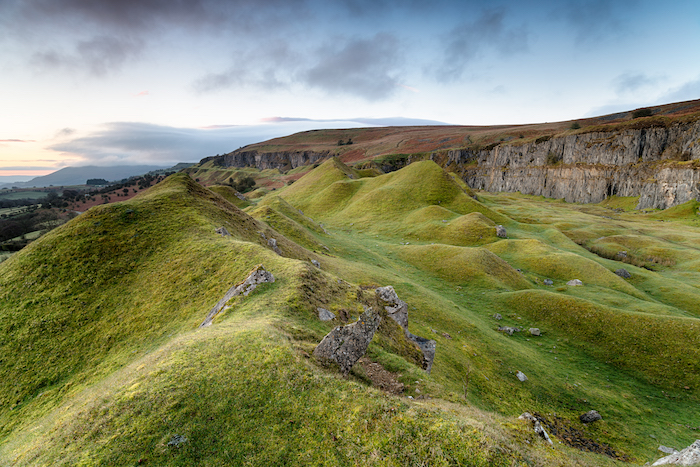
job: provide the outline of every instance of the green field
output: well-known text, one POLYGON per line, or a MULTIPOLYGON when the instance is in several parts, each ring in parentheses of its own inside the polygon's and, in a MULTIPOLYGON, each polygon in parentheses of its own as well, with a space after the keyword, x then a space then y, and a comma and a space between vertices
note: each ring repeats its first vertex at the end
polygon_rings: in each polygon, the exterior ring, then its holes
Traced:
POLYGON ((36 200, 47 197, 47 192, 39 191, 8 191, 0 190, 0 200, 10 200, 27 199, 36 200))
POLYGON ((416 162, 394 173, 368 177, 332 158, 289 186, 242 204, 223 186, 211 191, 179 173, 128 201, 97 207, 41 237, 0 266, 0 465, 446 465, 561 466, 638 465, 660 458, 659 444, 682 449, 697 439, 700 426, 700 236, 696 202, 649 215, 627 210, 628 199, 600 205, 577 205, 517 194, 475 193, 431 161, 416 162), (340 321, 320 322, 317 307, 357 319, 377 286, 392 285, 409 307, 409 331, 437 341, 437 352, 430 376, 416 364, 403 340, 385 329, 376 335, 365 357, 393 373, 404 386, 403 395, 391 395, 372 385, 372 376, 358 363, 347 378, 311 356, 315 345, 340 321), (209 328, 197 329, 206 314, 228 289, 260 263, 277 278, 246 296, 235 298, 209 328), (524 411, 540 414, 560 430, 551 448, 517 417, 524 411), (576 449, 572 437, 596 445, 608 455, 576 449), (586 426, 577 417, 594 408, 604 419, 586 426), (515 325, 524 331, 508 335, 496 328, 515 325), (507 228, 507 238, 496 237, 496 224, 507 228), (614 274, 621 267, 632 273, 628 280, 614 274), (232 236, 223 237, 214 231, 223 225, 232 236), (529 377, 524 383, 514 376, 520 370, 529 377), (570 279, 581 279, 583 286, 567 286, 570 279), (531 336, 528 328, 540 328, 542 336, 531 336), (267 242, 274 237, 281 256, 267 242))

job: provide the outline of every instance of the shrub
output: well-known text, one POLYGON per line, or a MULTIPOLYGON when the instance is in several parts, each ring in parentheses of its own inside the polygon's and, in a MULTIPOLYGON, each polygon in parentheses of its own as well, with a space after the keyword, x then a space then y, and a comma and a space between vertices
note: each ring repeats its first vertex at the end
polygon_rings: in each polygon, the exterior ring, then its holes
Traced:
POLYGON ((551 151, 549 151, 547 155, 547 157, 546 161, 548 165, 554 165, 562 161, 563 157, 561 154, 557 154, 551 151))
POLYGON ((652 110, 648 108, 643 108, 645 109, 639 109, 635 110, 632 114, 632 118, 635 119, 643 117, 648 117, 652 115, 653 114, 652 110))
POLYGON ((576 130, 581 128, 581 125, 577 122, 573 122, 570 127, 571 130, 576 130))

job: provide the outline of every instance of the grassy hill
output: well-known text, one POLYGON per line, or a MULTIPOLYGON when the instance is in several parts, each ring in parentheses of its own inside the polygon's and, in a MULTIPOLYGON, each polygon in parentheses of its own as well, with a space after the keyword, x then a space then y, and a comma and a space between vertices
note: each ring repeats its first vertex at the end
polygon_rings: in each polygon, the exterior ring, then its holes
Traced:
POLYGON ((128 201, 93 208, 0 263, 0 465, 596 465, 643 464, 659 457, 658 444, 683 448, 698 437, 700 386, 700 307, 697 207, 688 205, 662 215, 626 212, 614 206, 574 205, 522 195, 473 193, 429 160, 383 175, 355 170, 332 158, 287 187, 244 204, 226 187, 204 188, 186 174, 176 174, 128 201), (391 284, 409 307, 409 331, 438 341, 432 373, 426 374, 395 334, 382 329, 348 377, 311 356, 314 346, 341 321, 320 322, 318 306, 355 320, 378 287, 391 284), (234 298, 209 328, 197 328, 211 308, 259 263, 275 276, 275 283, 261 284, 251 295, 234 298), (552 448, 516 417, 525 411, 540 414, 555 442, 552 448), (577 417, 591 409, 599 410, 604 420, 585 426, 577 417), (496 328, 515 325, 524 331, 508 335, 496 328), (495 236, 495 225, 506 226, 508 239, 495 236), (380 386, 388 379, 403 390, 386 391, 380 386), (632 274, 627 280, 613 273, 623 266, 632 274), (585 283, 577 288, 565 284, 576 277, 585 283), (518 370, 528 375, 524 383, 515 378, 518 370), (540 328, 542 336, 531 336, 528 328, 540 328), (629 260, 616 256, 623 246, 629 260), (223 226, 230 236, 216 233, 223 226))

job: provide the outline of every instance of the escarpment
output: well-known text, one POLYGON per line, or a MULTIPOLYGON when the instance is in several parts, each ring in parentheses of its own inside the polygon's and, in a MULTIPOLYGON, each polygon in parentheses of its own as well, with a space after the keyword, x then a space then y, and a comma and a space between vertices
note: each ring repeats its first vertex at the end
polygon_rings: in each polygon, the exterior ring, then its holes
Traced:
POLYGON ((261 170, 271 169, 288 170, 301 166, 315 163, 326 159, 333 156, 330 151, 291 151, 263 152, 255 150, 249 150, 245 151, 235 151, 224 155, 205 158, 200 161, 201 164, 212 160, 215 166, 224 167, 254 167, 261 170))
POLYGON ((654 208, 666 208, 697 198, 700 193, 700 175, 697 162, 700 158, 700 121, 681 123, 664 126, 604 132, 591 132, 539 138, 526 144, 505 143, 483 150, 462 149, 452 150, 441 156, 436 153, 430 156, 443 166, 458 172, 470 187, 493 192, 506 191, 564 199, 568 202, 592 203, 599 202, 611 195, 640 197, 637 209, 654 208))

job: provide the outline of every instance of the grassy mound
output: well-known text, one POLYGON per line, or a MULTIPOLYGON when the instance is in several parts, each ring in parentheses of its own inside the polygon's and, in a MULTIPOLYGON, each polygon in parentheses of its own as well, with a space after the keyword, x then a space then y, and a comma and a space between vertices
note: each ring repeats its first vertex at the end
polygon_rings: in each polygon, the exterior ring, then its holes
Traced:
POLYGON ((467 285, 475 287, 515 289, 530 288, 530 284, 522 275, 503 260, 488 250, 481 248, 465 248, 443 245, 426 245, 424 246, 405 246, 400 248, 399 257, 422 270, 436 275, 442 279, 461 285, 467 285))
POLYGON ((207 188, 211 191, 218 194, 231 203, 237 207, 243 209, 251 205, 249 201, 242 200, 236 196, 237 191, 231 187, 226 185, 214 185, 207 188))

